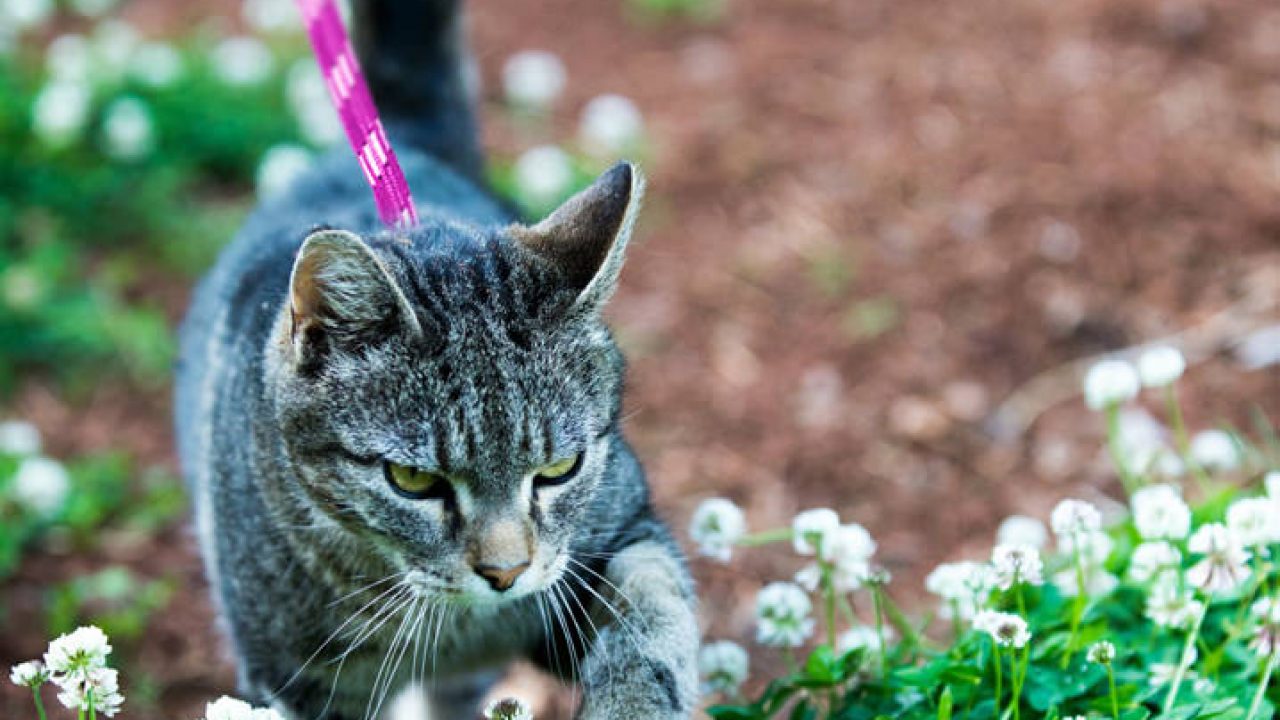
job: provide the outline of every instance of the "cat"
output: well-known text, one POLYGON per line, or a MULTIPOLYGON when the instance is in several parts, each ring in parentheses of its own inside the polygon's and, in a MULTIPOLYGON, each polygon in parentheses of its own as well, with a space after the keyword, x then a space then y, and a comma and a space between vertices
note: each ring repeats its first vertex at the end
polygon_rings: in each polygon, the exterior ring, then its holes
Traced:
POLYGON ((688 718, 696 707, 698 628, 694 587, 678 545, 651 505, 645 477, 619 426, 624 360, 600 314, 615 289, 645 184, 637 167, 621 162, 537 224, 524 225, 484 187, 459 3, 451 0, 356 0, 354 18, 358 53, 415 197, 422 222, 407 230, 380 227, 370 191, 347 148, 335 149, 282 195, 262 202, 199 285, 181 329, 175 405, 179 450, 207 575, 237 663, 239 694, 295 720, 376 718, 385 698, 406 687, 425 687, 432 719, 475 718, 482 695, 512 660, 528 659, 580 688, 577 717, 592 720, 688 718))

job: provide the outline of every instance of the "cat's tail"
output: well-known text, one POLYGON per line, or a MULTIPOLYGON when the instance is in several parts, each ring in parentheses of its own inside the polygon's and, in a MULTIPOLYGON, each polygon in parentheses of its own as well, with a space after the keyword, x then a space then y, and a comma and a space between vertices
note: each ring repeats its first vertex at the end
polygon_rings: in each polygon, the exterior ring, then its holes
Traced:
POLYGON ((420 148, 472 178, 481 178, 483 161, 473 106, 473 74, 464 34, 461 0, 354 0, 355 45, 377 107, 393 140, 420 148))

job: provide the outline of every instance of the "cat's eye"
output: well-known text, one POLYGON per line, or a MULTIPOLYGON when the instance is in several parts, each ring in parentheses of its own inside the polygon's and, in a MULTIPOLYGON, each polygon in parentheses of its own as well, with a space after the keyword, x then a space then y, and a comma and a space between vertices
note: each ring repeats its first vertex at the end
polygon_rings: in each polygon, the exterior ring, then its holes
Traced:
POLYGON ((445 499, 451 490, 449 482, 443 475, 386 461, 384 465, 386 476, 393 489, 399 494, 409 499, 445 499))
POLYGON ((579 471, 582 460, 582 453, 578 453, 537 469, 534 475, 535 484, 542 486, 558 485, 571 479, 579 471))

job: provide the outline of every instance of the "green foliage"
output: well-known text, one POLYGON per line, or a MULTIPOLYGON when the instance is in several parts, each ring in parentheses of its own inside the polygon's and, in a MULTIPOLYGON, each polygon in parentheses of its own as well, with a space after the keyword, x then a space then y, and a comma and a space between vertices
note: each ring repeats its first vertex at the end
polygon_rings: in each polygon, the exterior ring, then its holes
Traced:
MULTIPOLYGON (((979 617, 954 621, 950 634, 936 627, 922 639, 888 601, 874 569, 863 586, 871 589, 878 626, 896 626, 904 639, 892 645, 883 630, 843 655, 834 652, 830 640, 814 648, 805 663, 774 679, 749 701, 712 706, 707 712, 717 720, 763 720, 777 718, 841 720, 952 720, 1019 720, 1025 718, 1111 718, 1115 720, 1270 720, 1280 699, 1280 688, 1273 683, 1280 647, 1280 473, 1266 473, 1276 458, 1247 443, 1240 448, 1241 467, 1197 475, 1198 501, 1186 507, 1193 533, 1148 521, 1146 544, 1161 536, 1179 552, 1180 561, 1148 576, 1132 573, 1133 557, 1144 540, 1133 517, 1107 528, 1100 564, 1089 569, 1085 554, 1066 549, 1060 533, 1058 553, 1044 556, 1043 576, 1050 582, 1012 580, 974 596, 979 617), (1161 589, 1176 588, 1195 608, 1180 621, 1162 620, 1149 604, 1161 589), (983 613, 1001 613, 1030 630, 1029 641, 997 641, 1002 637, 983 613), (1213 587, 1192 569, 1212 562, 1233 580, 1213 587), (1215 528, 1231 539, 1206 547, 1202 540, 1215 528), (1251 530, 1245 507, 1257 510, 1260 524, 1271 530, 1251 530), (1115 645, 1114 659, 1091 651, 1100 642, 1115 645), (1076 579, 1088 572, 1085 595, 1075 596, 1076 579), (1223 471, 1245 482, 1223 482, 1223 471)), ((845 606, 847 619, 855 622, 851 593, 837 591, 829 581, 840 560, 818 560, 823 575, 817 593, 827 606, 845 606)), ((802 529, 791 532, 766 531, 735 541, 745 547, 787 539, 802 529)), ((1140 473, 1135 478, 1143 487, 1160 481, 1140 473)), ((975 567, 999 574, 1000 562, 975 567)), ((828 609, 825 623, 833 625, 836 615, 828 609)))
POLYGON ((112 566, 93 574, 76 578, 52 588, 46 604, 47 632, 52 637, 67 633, 82 625, 95 625, 112 637, 128 642, 142 638, 152 614, 167 604, 174 590, 173 583, 168 581, 141 581, 125 567, 112 566))
POLYGON ((180 483, 168 474, 155 471, 143 472, 138 482, 134 482, 135 469, 123 453, 107 453, 89 456, 70 463, 64 470, 68 484, 58 502, 43 510, 24 503, 14 488, 15 479, 26 458, 0 453, 0 581, 15 571, 25 549, 42 537, 55 536, 79 550, 88 550, 96 546, 106 529, 129 533, 149 533, 169 523, 183 511, 185 502, 180 483))
MULTIPOLYGON (((82 127, 65 144, 43 141, 35 109, 40 93, 56 82, 45 64, 45 48, 38 38, 26 37, 12 57, 0 56, 0 186, 6 189, 0 196, 0 397, 13 389, 24 372, 46 372, 73 392, 87 390, 106 371, 125 374, 137 384, 160 386, 166 381, 174 352, 168 320, 161 310, 170 288, 154 286, 156 276, 201 273, 247 212, 259 157, 274 144, 299 141, 298 123, 286 102, 286 78, 277 70, 260 84, 230 85, 216 76, 209 58, 216 38, 193 34, 176 46, 182 69, 172 84, 148 84, 127 70, 103 70, 99 59, 82 82, 91 97, 82 127), (111 152, 107 138, 107 108, 120 97, 139 100, 150 118, 151 150, 125 159, 111 152)), ((276 47, 275 64, 304 55, 298 42, 276 47)), ((94 27, 84 29, 92 46, 94 27)))

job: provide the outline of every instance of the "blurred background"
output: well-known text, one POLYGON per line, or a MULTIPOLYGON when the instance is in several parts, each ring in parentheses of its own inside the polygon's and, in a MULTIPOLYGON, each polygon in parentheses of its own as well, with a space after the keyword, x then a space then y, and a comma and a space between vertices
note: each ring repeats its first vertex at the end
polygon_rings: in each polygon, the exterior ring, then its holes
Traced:
MULTIPOLYGON (((786 525, 797 510, 826 505, 873 531, 894 580, 889 592, 907 608, 924 607, 922 578, 937 562, 986 552, 998 521, 1014 511, 1043 516, 1064 495, 1100 500, 1118 489, 1098 451, 1101 429, 1077 397, 1082 362, 1157 339, 1172 339, 1193 362, 1182 392, 1190 425, 1264 432, 1280 415, 1280 6, 1267 0, 571 0, 471 4, 470 31, 483 80, 482 115, 494 186, 536 217, 619 156, 640 157, 651 179, 649 199, 611 317, 630 360, 627 431, 651 474, 661 511, 682 533, 697 502, 720 494, 745 506, 753 529, 786 525)), ((234 689, 188 526, 169 422, 173 334, 191 287, 260 196, 279 191, 324 148, 343 141, 289 0, 0 0, 0 421, 0 667, 38 655, 50 636, 92 621, 112 635, 131 719, 198 717, 207 699, 234 689)), ((694 558, 709 634, 748 640, 755 589, 796 569, 786 554, 751 553, 727 568, 694 558)), ((565 694, 526 678, 519 687, 550 717, 564 716, 565 694)), ((0 717, 28 717, 29 696, 6 682, 0 689, 0 717)))

